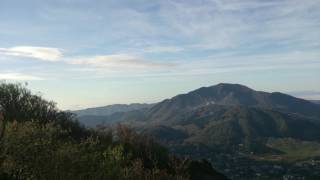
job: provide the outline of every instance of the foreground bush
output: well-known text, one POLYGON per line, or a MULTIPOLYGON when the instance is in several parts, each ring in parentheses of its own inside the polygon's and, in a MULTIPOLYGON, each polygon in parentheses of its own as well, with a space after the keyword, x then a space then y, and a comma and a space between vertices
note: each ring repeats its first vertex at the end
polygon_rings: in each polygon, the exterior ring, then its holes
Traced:
POLYGON ((44 100, 39 96, 31 94, 24 86, 13 84, 0 84, 0 103, 1 107, 0 120, 1 131, 0 142, 0 179, 26 179, 31 180, 80 179, 109 179, 132 180, 162 180, 207 179, 224 179, 224 177, 213 170, 209 163, 201 162, 197 162, 170 156, 166 149, 153 141, 149 138, 139 135, 125 126, 119 125, 116 130, 102 130, 96 131, 88 130, 79 125, 72 114, 66 113, 58 110, 52 102, 48 102, 44 100))
POLYGON ((99 136, 91 136, 78 142, 71 138, 64 135, 68 133, 60 127, 51 123, 40 125, 34 122, 25 122, 23 123, 13 122, 7 124, 5 134, 1 142, 3 148, 1 154, 2 164, 1 168, 3 173, 18 179, 187 179, 187 175, 178 173, 174 171, 168 172, 170 166, 167 162, 160 159, 158 154, 149 151, 153 149, 146 146, 139 145, 135 147, 129 147, 124 143, 119 141, 109 142, 104 141, 99 136), (148 154, 135 154, 138 152, 148 152, 148 154), (162 163, 162 168, 153 162, 162 163), (155 159, 148 159, 152 157, 155 159))

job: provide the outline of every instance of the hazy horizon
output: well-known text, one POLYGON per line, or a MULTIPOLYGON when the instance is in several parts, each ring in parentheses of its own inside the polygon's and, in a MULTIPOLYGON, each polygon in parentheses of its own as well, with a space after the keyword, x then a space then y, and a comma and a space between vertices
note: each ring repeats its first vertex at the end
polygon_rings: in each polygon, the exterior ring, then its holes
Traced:
POLYGON ((121 103, 152 103, 205 86, 210 86, 221 82, 242 84, 254 89, 269 92, 278 91, 307 99, 320 99, 320 0, 281 0, 260 1, 256 0, 234 0, 230 1, 216 0, 186 1, 167 0, 147 1, 143 0, 131 1, 106 1, 66 0, 44 1, 32 0, 27 1, 9 0, 1 0, 0 7, 0 79, 12 82, 28 82, 28 87, 34 92, 41 92, 45 98, 57 102, 60 109, 77 109, 121 103))

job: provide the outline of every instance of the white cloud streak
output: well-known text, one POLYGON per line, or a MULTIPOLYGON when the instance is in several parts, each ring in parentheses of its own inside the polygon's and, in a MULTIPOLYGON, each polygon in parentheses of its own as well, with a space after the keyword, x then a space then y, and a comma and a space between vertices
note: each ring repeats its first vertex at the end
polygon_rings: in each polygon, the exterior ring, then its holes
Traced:
POLYGON ((131 55, 125 54, 112 54, 110 55, 105 55, 91 56, 74 58, 66 59, 66 62, 70 64, 79 65, 86 65, 93 66, 93 67, 106 69, 107 68, 153 68, 168 67, 172 64, 168 63, 164 63, 147 60, 146 60, 142 58, 131 55))
POLYGON ((0 73, 0 80, 6 80, 23 81, 29 81, 40 80, 44 80, 43 78, 31 75, 24 74, 18 73, 0 73))
POLYGON ((62 52, 57 48, 45 47, 25 46, 14 46, 16 47, 6 48, 0 48, 0 54, 8 56, 12 56, 23 57, 32 58, 45 61, 58 61, 62 56, 62 52))

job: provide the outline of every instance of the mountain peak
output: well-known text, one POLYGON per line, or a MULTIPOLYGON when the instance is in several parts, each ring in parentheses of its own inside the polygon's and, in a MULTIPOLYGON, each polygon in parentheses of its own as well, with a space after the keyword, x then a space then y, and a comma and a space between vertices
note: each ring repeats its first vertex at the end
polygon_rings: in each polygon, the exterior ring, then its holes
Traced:
POLYGON ((186 94, 182 94, 166 100, 159 103, 154 106, 151 110, 152 114, 163 119, 167 119, 168 118, 177 112, 182 111, 197 109, 197 108, 213 104, 216 104, 226 106, 237 106, 260 107, 271 109, 278 109, 287 112, 297 112, 303 114, 314 116, 319 116, 320 114, 318 111, 320 108, 310 102, 302 99, 299 99, 285 94, 279 93, 269 93, 260 91, 256 91, 246 86, 239 84, 220 83, 213 86, 199 88, 186 94), (164 112, 171 112, 166 117, 164 112))
POLYGON ((201 98, 202 99, 206 99, 206 101, 212 101, 219 102, 223 104, 243 104, 243 103, 247 104, 249 102, 241 102, 244 100, 248 100, 253 99, 254 95, 257 92, 248 87, 240 84, 219 83, 219 84, 207 87, 203 87, 195 90, 185 95, 193 96, 197 96, 201 98))
POLYGON ((219 83, 210 87, 236 87, 249 88, 246 86, 241 84, 233 83, 219 83))
POLYGON ((238 90, 252 91, 254 90, 246 86, 239 84, 223 83, 219 83, 219 84, 208 87, 211 88, 219 88, 227 90, 237 91, 238 90))
POLYGON ((215 94, 224 96, 225 95, 231 93, 244 93, 253 92, 254 90, 246 86, 239 84, 221 83, 215 85, 207 87, 202 87, 193 91, 187 94, 197 93, 204 94, 208 94, 213 95, 215 94))

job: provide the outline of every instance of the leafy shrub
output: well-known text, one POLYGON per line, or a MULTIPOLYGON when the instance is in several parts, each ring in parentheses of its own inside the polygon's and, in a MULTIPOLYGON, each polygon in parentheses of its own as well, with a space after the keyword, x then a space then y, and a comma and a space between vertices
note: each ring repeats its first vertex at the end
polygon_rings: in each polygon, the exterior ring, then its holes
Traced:
MULTIPOLYGON (((126 126, 120 125, 114 131, 101 128, 97 131, 88 130, 82 127, 76 120, 72 114, 60 111, 56 107, 54 103, 43 100, 39 95, 34 95, 21 84, 0 84, 0 103, 1 107, 0 120, 1 131, 0 142, 0 179, 26 179, 31 180, 80 179, 109 179, 132 180, 179 180, 188 179, 193 175, 193 171, 190 167, 195 164, 191 161, 170 156, 167 150, 163 147, 149 138, 136 133, 126 126)), ((197 177, 201 177, 202 172, 197 170, 197 177)))

